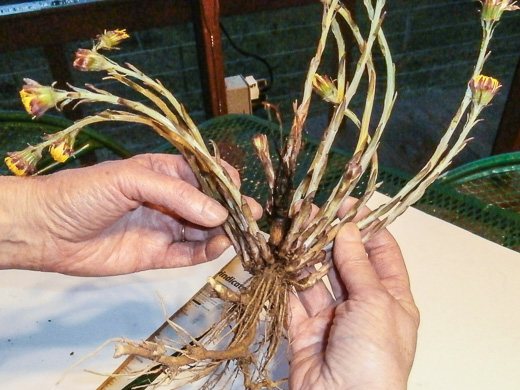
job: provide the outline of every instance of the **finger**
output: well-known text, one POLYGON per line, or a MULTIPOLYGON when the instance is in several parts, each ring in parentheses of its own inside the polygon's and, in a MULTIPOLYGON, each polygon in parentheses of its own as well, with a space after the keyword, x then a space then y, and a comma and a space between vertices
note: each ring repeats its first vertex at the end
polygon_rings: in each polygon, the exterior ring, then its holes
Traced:
MULTIPOLYGON (((220 226, 212 228, 213 227, 208 228, 197 225, 184 220, 185 230, 185 234, 184 239, 191 241, 199 241, 204 240, 217 235, 225 234, 224 229, 220 226)), ((257 220, 262 217, 263 209, 260 204, 251 198, 245 197, 246 200, 251 210, 251 212, 255 220, 257 220)), ((180 231, 180 227, 176 228, 171 229, 175 231, 180 231)), ((175 222, 177 225, 179 224, 175 222)))
POLYGON ((239 173, 234 167, 225 161, 224 160, 220 160, 221 166, 226 170, 230 177, 233 183, 234 183, 239 189, 241 185, 241 181, 239 173))
POLYGON ((377 274, 369 260, 362 242, 360 233, 354 223, 349 223, 341 228, 336 238, 333 250, 335 263, 342 281, 343 281, 347 290, 351 295, 366 292, 366 289, 374 289, 383 290, 384 288, 379 279, 377 274))
POLYGON ((393 236, 385 228, 373 236, 365 245, 368 255, 373 266, 381 281, 390 293, 397 299, 411 299, 410 282, 409 277, 403 257, 399 246, 393 236))
MULTIPOLYGON (((391 234, 385 228, 368 241, 365 245, 365 249, 369 259, 381 283, 391 295, 400 300, 402 299, 413 300, 410 289, 410 284, 408 274, 406 268, 399 246, 391 234)), ((348 198, 340 208, 338 215, 341 219, 357 201, 353 198, 348 198)), ((358 221, 367 216, 372 211, 367 207, 363 207, 354 217, 353 221, 358 221)), ((334 280, 334 276, 331 276, 331 283, 333 287, 334 294, 341 293, 341 289, 342 285, 341 280, 334 280)))
MULTIPOLYGON (((199 184, 195 174, 186 160, 181 155, 163 154, 141 154, 130 159, 134 160, 160 173, 166 174, 173 177, 177 177, 189 182, 191 184, 198 187, 199 184)), ((240 187, 240 175, 236 169, 225 161, 221 159, 221 165, 226 171, 234 184, 238 187, 240 187)))
MULTIPOLYGON (((308 227, 311 222, 313 222, 314 217, 315 217, 319 210, 318 206, 314 204, 310 204, 310 209, 307 210, 308 214, 308 216, 305 222, 303 223, 302 228, 304 228, 308 227)), ((297 202, 296 202, 294 206, 294 215, 298 214, 300 212, 303 201, 301 200, 297 202)))
POLYGON ((203 227, 184 221, 184 224, 177 227, 178 234, 175 235, 175 236, 179 242, 183 239, 186 241, 205 241, 217 236, 221 235, 225 235, 225 231, 222 227, 208 228, 203 227), (184 226, 184 232, 182 232, 182 226, 184 226))
POLYGON ((227 210, 216 201, 201 192, 189 183, 181 179, 169 176, 146 169, 136 169, 132 171, 132 175, 126 175, 118 180, 117 184, 122 192, 128 199, 139 202, 141 204, 148 202, 172 211, 179 216, 186 220, 198 225, 208 227, 213 227, 221 225, 226 219, 228 214, 227 210))
POLYGON ((298 295, 303 306, 308 313, 309 317, 313 317, 317 315, 325 309, 330 307, 335 301, 332 296, 331 293, 326 286, 324 282, 320 280, 315 285, 310 288, 298 292, 298 295))
POLYGON ((291 292, 289 295, 289 309, 288 314, 289 328, 288 326, 290 340, 293 340, 297 339, 298 333, 301 332, 301 324, 310 317, 309 316, 305 308, 299 298, 295 293, 291 292))
POLYGON ((192 264, 198 264, 204 262, 213 260, 219 257, 230 247, 232 243, 226 235, 219 235, 209 239, 205 246, 200 246, 197 248, 200 252, 195 251, 194 256, 192 260, 192 264))
POLYGON ((348 298, 348 293, 339 273, 336 267, 332 267, 329 271, 328 275, 328 279, 330 283, 333 296, 336 302, 345 302, 348 298))
MULTIPOLYGON (((179 178, 193 185, 194 187, 199 188, 199 183, 191 168, 184 158, 179 155, 157 154, 143 154, 133 158, 141 164, 149 167, 156 172, 162 173, 172 177, 179 178)), ((232 166, 225 161, 221 159, 221 165, 228 173, 235 186, 240 187, 240 177, 238 171, 232 166)), ((261 205, 253 199, 249 197, 245 197, 255 219, 258 219, 262 216, 263 210, 261 205)))
POLYGON ((300 299, 293 293, 289 293, 288 329, 291 351, 294 355, 306 348, 306 354, 310 355, 322 353, 326 342, 326 337, 323 336, 329 333, 329 325, 333 319, 334 311, 330 310, 317 317, 310 317, 300 299))
MULTIPOLYGON (((355 205, 358 201, 358 199, 351 197, 349 197, 343 201, 337 213, 337 214, 340 219, 344 217, 355 205)), ((367 216, 371 211, 368 207, 365 206, 359 210, 358 210, 356 214, 352 220, 356 222, 367 216)))
POLYGON ((243 196, 246 201, 252 213, 253 217, 257 220, 262 217, 263 211, 263 209, 261 205, 255 200, 254 199, 247 196, 243 196))
POLYGON ((163 259, 156 264, 156 268, 171 268, 189 266, 198 264, 213 260, 219 257, 231 244, 230 240, 224 235, 220 235, 212 238, 207 241, 199 242, 178 242, 171 245, 163 259))
POLYGON ((198 181, 187 161, 180 155, 164 154, 142 154, 131 158, 127 161, 134 161, 156 172, 160 173, 186 181, 194 186, 198 187, 199 185, 198 181))
MULTIPOLYGON (((391 234, 385 228, 365 244, 365 248, 368 258, 372 265, 382 284, 387 290, 392 295, 397 299, 402 299, 413 300, 410 289, 410 284, 408 274, 406 268, 399 246, 391 234)), ((344 203, 337 215, 341 217, 353 206, 356 201, 354 198, 349 198, 344 203)), ((372 211, 367 207, 363 207, 357 214, 353 221, 358 221, 367 216, 372 211)), ((341 283, 336 282, 334 286, 341 287, 341 283)))

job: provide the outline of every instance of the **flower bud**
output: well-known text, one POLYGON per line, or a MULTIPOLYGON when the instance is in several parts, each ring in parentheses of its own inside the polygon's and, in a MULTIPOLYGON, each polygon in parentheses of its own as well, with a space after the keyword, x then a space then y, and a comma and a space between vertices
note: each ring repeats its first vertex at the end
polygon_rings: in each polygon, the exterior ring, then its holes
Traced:
POLYGON ((78 49, 76 53, 76 57, 73 64, 74 68, 75 68, 81 71, 100 71, 112 69, 114 65, 109 59, 104 56, 93 50, 85 49, 78 49))
POLYGON ((268 154, 269 152, 269 147, 267 138, 268 137, 264 134, 259 133, 254 135, 252 140, 255 150, 263 154, 268 154))
POLYGON ((33 116, 33 118, 40 117, 48 110, 55 107, 60 102, 67 98, 66 93, 56 90, 51 86, 43 86, 31 79, 25 78, 24 80, 25 84, 20 92, 20 96, 23 104, 27 112, 33 116))
POLYGON ((7 166, 15 175, 20 176, 30 175, 36 172, 36 167, 38 162, 41 158, 41 149, 33 147, 29 147, 21 151, 7 153, 8 157, 6 157, 4 161, 7 166))
POLYGON ((506 0, 479 0, 482 4, 481 20, 490 22, 494 22, 499 21, 504 11, 512 11, 519 10, 520 8, 516 5, 516 1, 506 0))
POLYGON ((338 103, 337 100, 338 91, 332 80, 327 76, 322 76, 316 73, 313 79, 313 86, 315 91, 326 101, 333 103, 338 103))
POLYGON ((479 75, 470 81, 469 86, 472 92, 472 100, 475 105, 485 106, 489 104, 492 99, 496 94, 501 87, 502 86, 497 79, 483 75, 479 75))
POLYGON ((97 36, 98 42, 95 47, 96 51, 97 50, 103 49, 108 50, 118 49, 117 47, 122 40, 129 38, 129 36, 126 32, 126 29, 121 30, 117 29, 115 30, 105 31, 104 33, 97 36))

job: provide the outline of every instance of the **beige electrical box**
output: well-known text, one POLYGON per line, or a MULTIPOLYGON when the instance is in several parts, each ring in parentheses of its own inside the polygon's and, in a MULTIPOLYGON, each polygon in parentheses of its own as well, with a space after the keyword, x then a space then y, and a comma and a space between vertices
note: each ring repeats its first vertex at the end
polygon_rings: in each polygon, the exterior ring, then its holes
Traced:
POLYGON ((226 97, 228 113, 251 114, 252 112, 252 100, 259 99, 259 88, 257 82, 253 76, 244 77, 240 75, 228 77, 225 79, 226 91, 226 97))

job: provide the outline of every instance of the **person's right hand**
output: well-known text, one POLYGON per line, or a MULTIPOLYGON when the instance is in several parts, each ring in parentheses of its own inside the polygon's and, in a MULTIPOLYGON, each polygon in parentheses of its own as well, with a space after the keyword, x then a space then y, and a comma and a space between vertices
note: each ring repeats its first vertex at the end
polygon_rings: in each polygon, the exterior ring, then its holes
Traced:
POLYGON ((380 231, 364 246, 361 241, 360 232, 354 224, 348 224, 340 230, 335 242, 333 252, 335 268, 329 275, 334 298, 322 283, 291 297, 289 333, 292 356, 289 381, 291 389, 298 390, 310 389, 315 390, 346 390, 405 389, 415 354, 419 314, 411 293, 408 276, 400 250, 396 242, 387 230, 380 231))
MULTIPOLYGON (((221 227, 228 215, 227 209, 201 191, 195 176, 187 162, 180 155, 144 154, 126 160, 105 162, 90 167, 64 170, 47 176, 35 177, 4 177, 1 182, 3 191, 0 195, 0 217, 5 216, 0 222, 0 268, 19 268, 86 276, 98 276, 122 274, 157 268, 168 268, 198 264, 218 257, 231 243, 221 227)), ((254 216, 258 218, 262 212, 260 205, 251 199, 247 199, 254 216)), ((240 183, 238 171, 223 162, 226 169, 236 184, 240 183)))

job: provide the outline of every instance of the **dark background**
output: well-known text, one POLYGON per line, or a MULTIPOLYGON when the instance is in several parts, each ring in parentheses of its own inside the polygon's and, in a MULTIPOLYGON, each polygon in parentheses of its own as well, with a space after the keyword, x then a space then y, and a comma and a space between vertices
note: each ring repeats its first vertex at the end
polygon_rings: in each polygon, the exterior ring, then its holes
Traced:
MULTIPOLYGON (((392 118, 381 146, 382 164, 410 172, 416 172, 428 157, 454 114, 464 94, 477 54, 480 37, 479 2, 471 0, 394 0, 387 3, 387 14, 383 27, 390 45, 397 70, 397 88, 399 95, 392 118)), ((317 3, 308 6, 222 18, 222 23, 236 46, 262 57, 269 63, 274 75, 274 83, 268 93, 268 101, 281 107, 287 124, 292 118, 292 103, 300 97, 308 62, 315 52, 317 39, 320 31, 321 5, 317 3)), ((161 79, 187 107, 197 123, 205 120, 198 70, 193 25, 186 24, 130 33, 132 38, 123 44, 122 50, 110 54, 117 62, 130 62, 153 77, 161 79)), ((475 138, 456 161, 456 165, 489 156, 513 73, 520 56, 520 12, 507 12, 497 29, 491 48, 492 54, 485 68, 486 74, 498 78, 504 86, 490 107, 485 110, 483 120, 473 132, 475 138)), ((0 110, 23 110, 17 94, 25 76, 45 83, 52 83, 52 78, 41 49, 0 53, 0 110)), ((264 63, 238 53, 223 35, 223 44, 227 77, 238 74, 268 78, 268 72, 264 63)), ((126 126, 112 126, 106 131, 135 151, 147 150, 164 141, 148 131, 126 126)), ((318 136, 326 124, 330 112, 327 105, 317 101, 312 104, 307 129, 310 134, 318 136)), ((99 82, 101 75, 73 71, 75 85, 91 82, 116 92, 125 93, 120 87, 110 81, 99 82)), ((348 124, 339 136, 338 147, 349 149, 355 134, 348 124)), ((336 60, 334 51, 328 49, 322 73, 330 73, 336 60)), ((91 41, 69 44, 71 62, 77 47, 91 47, 91 41)), ((351 106, 358 113, 362 108, 364 99, 361 95, 351 106)), ((360 3, 357 10, 359 20, 363 19, 364 11, 360 3)), ((384 87, 384 77, 379 77, 380 86, 384 87)), ((0 0, 0 4, 20 2, 0 0)))

